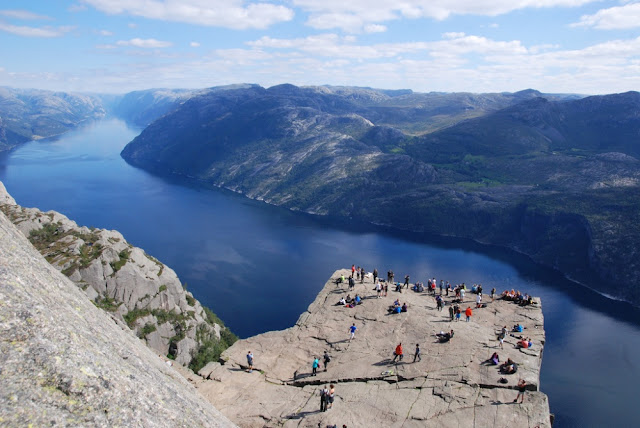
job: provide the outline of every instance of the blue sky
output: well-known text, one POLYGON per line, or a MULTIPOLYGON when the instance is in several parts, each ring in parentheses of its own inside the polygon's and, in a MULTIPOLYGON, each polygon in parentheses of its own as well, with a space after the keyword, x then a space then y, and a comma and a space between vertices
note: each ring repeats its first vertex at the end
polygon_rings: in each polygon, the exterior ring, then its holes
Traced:
POLYGON ((278 84, 367 86, 390 89, 409 88, 419 92, 440 91, 497 92, 533 88, 545 92, 598 94, 640 90, 640 0, 616 1, 566 0, 244 0, 1 0, 0 5, 0 86, 86 92, 120 93, 147 88, 200 88, 236 83, 257 83, 267 87, 278 84))

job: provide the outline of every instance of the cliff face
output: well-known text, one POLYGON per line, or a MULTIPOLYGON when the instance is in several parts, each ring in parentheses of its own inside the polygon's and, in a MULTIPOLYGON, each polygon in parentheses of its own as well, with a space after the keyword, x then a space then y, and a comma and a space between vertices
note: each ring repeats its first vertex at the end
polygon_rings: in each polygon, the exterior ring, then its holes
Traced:
POLYGON ((462 237, 515 249, 601 292, 640 304, 640 266, 637 258, 640 239, 640 225, 637 214, 640 209, 640 153, 637 142, 640 131, 640 93, 633 92, 557 102, 530 91, 512 95, 510 103, 495 97, 451 96, 421 108, 418 94, 390 97, 385 94, 322 88, 296 88, 290 84, 266 89, 256 87, 194 97, 149 126, 123 150, 122 155, 129 163, 163 175, 174 174, 211 186, 224 187, 254 199, 308 213, 357 219, 396 228, 462 237), (466 108, 475 110, 473 118, 458 122, 466 108), (483 99, 497 101, 483 110, 483 99), (445 116, 448 127, 435 123, 445 116))
POLYGON ((535 305, 523 307, 500 299, 492 302, 485 290, 486 308, 474 309, 470 322, 464 322, 467 305, 475 308, 475 295, 469 292, 461 308, 463 312, 461 322, 450 322, 448 309, 453 297, 444 296, 447 305, 443 311, 437 311, 433 297, 405 289, 401 294, 390 287, 388 297, 376 298, 371 275, 350 291, 345 284, 337 286, 334 280, 351 272, 344 270, 335 272, 314 301, 293 327, 282 331, 269 332, 239 341, 222 354, 226 364, 211 363, 199 372, 207 379, 197 382, 196 386, 213 404, 238 425, 245 427, 279 426, 292 427, 312 427, 345 424, 350 427, 440 427, 445 426, 550 427, 548 396, 539 391, 539 373, 545 342, 544 324, 540 301, 534 298, 535 305), (510 329, 516 322, 525 326, 524 335, 531 338, 534 347, 517 350, 515 337, 507 335, 503 349, 499 349, 496 334, 505 324, 510 329), (498 353, 502 363, 510 358, 519 365, 516 375, 499 374, 498 366, 486 363, 494 351, 498 353), (336 385, 336 395, 332 410, 320 412, 320 389, 332 383, 336 385), (364 296, 363 303, 351 309, 336 303, 348 293, 364 296), (512 404, 517 394, 516 385, 519 379, 526 379, 528 390, 523 404, 512 404), (325 372, 321 365, 316 376, 311 375, 314 356, 321 360, 325 350, 331 359, 325 372), (386 310, 396 298, 408 304, 408 312, 389 315, 386 310), (454 336, 448 343, 440 343, 434 334, 454 329, 454 336), (393 363, 393 351, 400 342, 405 350, 403 360, 393 363), (250 350, 254 356, 254 371, 248 373, 246 356, 250 350), (415 343, 421 346, 421 358, 414 362, 415 343), (354 339, 349 341, 349 328, 354 323, 357 328, 354 339))
MULTIPOLYGON (((0 212, 0 355, 0 424, 4 426, 85 426, 232 427, 231 423, 206 401, 175 371, 161 360, 128 329, 92 304, 78 287, 48 263, 7 218, 0 212)), ((11 202, 9 197, 1 195, 2 201, 11 202)))
POLYGON ((197 370, 208 360, 217 359, 216 355, 236 339, 209 310, 204 308, 182 285, 174 271, 140 249, 128 244, 122 235, 116 231, 93 229, 77 226, 75 222, 54 211, 44 213, 37 209, 17 206, 0 184, 0 193, 5 195, 0 201, 0 208, 51 264, 72 280, 96 306, 105 310, 118 320, 126 324, 155 351, 164 356, 168 356, 183 365, 191 365, 197 370))

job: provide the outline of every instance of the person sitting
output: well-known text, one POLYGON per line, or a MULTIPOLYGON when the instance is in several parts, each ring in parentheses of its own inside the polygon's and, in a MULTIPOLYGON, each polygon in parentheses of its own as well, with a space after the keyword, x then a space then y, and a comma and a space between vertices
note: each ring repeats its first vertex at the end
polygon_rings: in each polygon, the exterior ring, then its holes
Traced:
POLYGON ((509 358, 507 361, 500 366, 500 372, 506 374, 513 374, 517 372, 518 367, 516 363, 514 362, 509 358))
POLYGON ((449 332, 445 333, 441 331, 441 332, 436 334, 436 335, 441 343, 448 342, 454 335, 454 331, 452 330, 449 332))
POLYGON ((400 304, 399 299, 396 299, 393 304, 393 306, 400 306, 400 304))
POLYGON ((395 291, 400 292, 402 292, 402 284, 398 282, 397 284, 396 282, 396 287, 395 291))
POLYGON ((494 365, 498 365, 500 360, 497 352, 494 352, 490 359, 491 363, 494 365))
POLYGON ((408 307, 406 303, 403 303, 402 307, 401 308, 401 312, 407 312, 407 309, 408 307))
POLYGON ((337 285, 345 282, 345 278, 344 275, 341 275, 341 277, 336 279, 335 284, 337 285))
POLYGON ((354 301, 356 305, 358 305, 362 303, 362 298, 358 295, 360 294, 356 294, 354 301))
POLYGON ((337 304, 338 305, 342 306, 346 305, 347 302, 346 301, 344 297, 342 297, 337 304))
POLYGON ((349 293, 346 297, 345 301, 346 303, 350 303, 354 300, 353 299, 350 295, 349 293))
POLYGON ((521 324, 517 324, 513 326, 512 331, 515 332, 523 332, 524 328, 521 324))

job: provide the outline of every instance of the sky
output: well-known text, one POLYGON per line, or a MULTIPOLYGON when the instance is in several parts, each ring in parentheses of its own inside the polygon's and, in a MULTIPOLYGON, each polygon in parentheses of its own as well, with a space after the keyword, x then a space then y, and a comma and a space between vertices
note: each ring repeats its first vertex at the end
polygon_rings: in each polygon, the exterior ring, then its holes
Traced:
POLYGON ((602 94, 640 90, 640 0, 597 1, 591 0, 164 0, 0 0, 0 86, 82 92, 119 93, 152 88, 202 88, 238 83, 256 83, 266 87, 279 84, 364 86, 387 89, 411 89, 418 92, 509 92, 532 88, 548 93, 602 94))

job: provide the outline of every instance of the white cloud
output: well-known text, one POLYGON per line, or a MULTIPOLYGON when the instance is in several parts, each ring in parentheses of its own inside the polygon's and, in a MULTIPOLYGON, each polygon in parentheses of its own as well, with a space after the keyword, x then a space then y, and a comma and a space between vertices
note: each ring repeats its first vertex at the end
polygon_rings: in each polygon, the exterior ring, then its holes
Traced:
POLYGON ((72 4, 66 9, 70 12, 74 13, 86 11, 88 9, 86 5, 78 4, 72 4))
POLYGON ((106 30, 100 30, 99 33, 101 36, 112 36, 113 34, 113 32, 106 30))
POLYGON ((128 40, 121 40, 116 43, 117 46, 129 46, 141 48, 163 48, 172 46, 171 42, 164 41, 160 41, 155 39, 145 39, 135 38, 128 40))
POLYGON ((54 28, 52 27, 39 27, 17 26, 0 22, 0 31, 4 31, 16 35, 26 37, 31 37, 50 38, 59 37, 70 31, 71 31, 76 27, 67 26, 54 28))
POLYGON ((603 9, 592 15, 585 15, 581 17, 579 22, 571 24, 572 27, 590 27, 607 30, 616 29, 627 29, 640 27, 640 3, 633 3, 622 6, 603 9))
POLYGON ((383 25, 377 24, 368 24, 364 26, 364 31, 367 33, 376 33, 385 32, 387 31, 387 27, 383 25))
POLYGON ((472 15, 495 16, 526 8, 577 7, 597 0, 487 0, 483 1, 471 0, 406 0, 395 2, 384 0, 291 0, 294 5, 299 7, 310 14, 307 25, 319 29, 329 29, 338 28, 344 31, 358 33, 367 25, 373 23, 379 24, 386 21, 403 18, 415 19, 420 18, 429 18, 439 20, 443 20, 453 15, 472 15))
POLYGON ((192 47, 199 47, 201 43, 193 41, 191 42, 190 42, 189 46, 192 47))
POLYGON ((242 0, 219 0, 212 2, 205 0, 82 0, 83 2, 91 5, 97 9, 109 14, 127 14, 152 19, 180 22, 208 26, 216 26, 235 29, 244 29, 253 28, 264 29, 275 23, 292 20, 294 14, 292 10, 284 6, 265 2, 246 3, 242 0))
POLYGON ((127 24, 128 28, 134 29, 137 28, 137 24, 135 23, 129 23, 127 24))
POLYGON ((47 16, 36 14, 29 11, 23 10, 0 10, 0 15, 10 18, 18 19, 23 20, 50 20, 53 19, 47 16))

